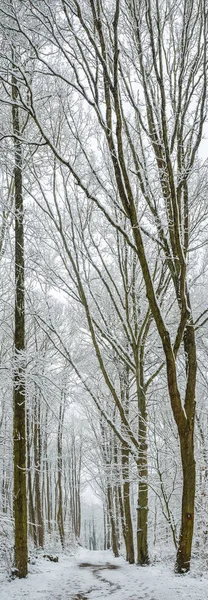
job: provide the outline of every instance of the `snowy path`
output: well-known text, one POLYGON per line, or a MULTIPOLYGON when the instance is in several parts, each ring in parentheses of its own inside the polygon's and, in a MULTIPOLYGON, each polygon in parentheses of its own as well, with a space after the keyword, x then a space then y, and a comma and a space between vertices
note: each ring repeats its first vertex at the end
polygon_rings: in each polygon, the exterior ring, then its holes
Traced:
POLYGON ((36 565, 31 567, 31 571, 27 579, 10 581, 0 578, 0 600, 113 600, 207 600, 208 594, 208 573, 204 576, 191 574, 184 576, 176 576, 168 566, 153 566, 141 568, 134 565, 130 566, 121 558, 115 559, 110 552, 94 552, 83 549, 79 549, 75 556, 61 555, 58 563, 49 562, 42 558, 38 559, 36 565))

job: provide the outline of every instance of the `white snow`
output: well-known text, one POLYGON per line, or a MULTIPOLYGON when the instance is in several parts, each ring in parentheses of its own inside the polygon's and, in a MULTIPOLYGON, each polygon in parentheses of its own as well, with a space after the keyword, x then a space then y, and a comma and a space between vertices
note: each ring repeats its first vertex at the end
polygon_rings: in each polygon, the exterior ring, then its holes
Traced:
POLYGON ((30 572, 27 578, 22 580, 16 579, 12 580, 6 579, 4 574, 0 574, 0 600, 21 600, 25 598, 29 600, 164 600, 207 600, 208 594, 208 573, 203 574, 195 572, 180 576, 175 575, 170 566, 155 565, 146 567, 139 567, 135 565, 130 565, 122 558, 115 559, 110 551, 90 551, 80 547, 74 556, 60 554, 58 563, 50 562, 42 557, 38 558, 35 565, 30 565, 30 572), (107 562, 118 569, 105 568, 107 562), (88 566, 79 566, 83 563, 88 563, 88 566))

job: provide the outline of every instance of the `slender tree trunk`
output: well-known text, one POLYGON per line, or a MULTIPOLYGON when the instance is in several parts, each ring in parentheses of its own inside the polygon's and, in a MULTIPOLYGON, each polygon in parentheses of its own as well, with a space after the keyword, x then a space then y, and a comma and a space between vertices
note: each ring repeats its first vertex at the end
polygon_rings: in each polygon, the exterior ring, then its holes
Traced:
POLYGON ((77 465, 76 461, 75 442, 75 438, 73 434, 72 441, 70 455, 70 508, 72 523, 72 527, 75 537, 76 539, 77 537, 77 505, 76 484, 76 473, 77 465))
MULTIPOLYGON (((182 504, 181 523, 181 527, 175 567, 176 572, 181 573, 189 571, 190 567, 193 533, 194 523, 195 487, 196 476, 194 450, 195 404, 196 377, 197 367, 196 349, 195 336, 195 330, 191 315, 189 321, 186 326, 183 338, 186 363, 186 387, 184 407, 185 419, 182 414, 178 419, 178 428, 180 443, 181 457, 183 477, 182 504)), ((188 293, 187 298, 190 307, 190 301, 188 293)))
MULTIPOLYGON (((123 488, 123 500, 125 520, 125 533, 126 555, 126 560, 131 564, 135 563, 133 530, 131 514, 130 489, 129 472, 129 450, 127 445, 122 444, 121 452, 122 452, 121 462, 122 466, 123 488)), ((126 364, 123 375, 120 379, 121 400, 127 417, 129 416, 129 369, 126 364)), ((121 425, 123 429, 123 424, 121 424, 121 425)), ((128 346, 127 349, 128 352, 128 346)))
MULTIPOLYGON (((120 483, 118 486, 118 498, 120 513, 121 523, 122 533, 125 545, 126 548, 126 533, 125 518, 123 501, 122 490, 120 483)), ((127 553, 127 547, 126 549, 126 555, 127 553)))
POLYGON ((187 425, 186 430, 180 440, 181 454, 183 477, 182 507, 181 522, 181 527, 175 567, 176 572, 180 573, 188 571, 190 568, 191 553, 194 522, 194 512, 195 490, 195 461, 194 456, 193 433, 193 427, 191 431, 187 425))
POLYGON ((39 547, 43 549, 44 543, 44 534, 43 511, 41 489, 41 452, 42 444, 40 426, 40 400, 39 395, 36 389, 35 403, 34 420, 34 455, 35 469, 34 486, 35 496, 36 512, 36 516, 37 534, 39 547))
MULTIPOLYGON (((121 523, 121 529, 125 545, 126 550, 126 554, 127 556, 126 537, 126 532, 125 515, 124 510, 123 491, 123 487, 120 482, 117 486, 117 499, 118 509, 120 517, 121 523)), ((118 447, 115 439, 115 444, 116 452, 114 452, 115 462, 117 469, 118 474, 119 476, 119 480, 122 476, 122 475, 121 471, 119 474, 118 455, 118 447)))
POLYGON ((76 537, 78 538, 80 537, 81 525, 81 507, 80 488, 81 466, 81 459, 82 461, 81 454, 81 447, 80 445, 79 452, 80 450, 80 455, 78 460, 78 464, 76 476, 76 537))
POLYGON ((136 379, 138 406, 138 430, 139 452, 139 456, 137 465, 138 469, 138 495, 137 518, 137 563, 141 565, 149 564, 148 541, 147 537, 148 533, 148 473, 147 450, 147 413, 144 378, 144 355, 145 343, 148 335, 151 319, 151 314, 149 309, 143 323, 143 334, 141 338, 139 351, 136 343, 133 348, 136 368, 136 379))
POLYGON ((147 449, 147 426, 146 403, 143 391, 140 391, 140 396, 142 396, 139 403, 140 407, 139 422, 138 435, 139 433, 139 449, 138 472, 138 495, 137 518, 137 563, 141 565, 149 564, 148 545, 147 535, 148 531, 148 484, 147 480, 148 476, 147 449))
POLYGON ((108 551, 111 547, 111 532, 110 517, 108 504, 107 502, 106 517, 106 525, 107 529, 106 544, 106 548, 108 551))
POLYGON ((104 505, 103 506, 103 547, 105 551, 107 549, 106 540, 106 513, 104 505))
POLYGON ((24 296, 24 235, 23 222, 24 218, 23 209, 22 182, 22 157, 20 137, 20 133, 19 110, 17 106, 18 92, 16 77, 12 75, 12 97, 13 103, 12 112, 15 158, 14 176, 15 186, 15 319, 14 342, 15 354, 14 377, 13 429, 13 437, 14 447, 13 451, 14 469, 14 498, 13 502, 15 535, 15 567, 17 576, 21 578, 26 576, 28 571, 27 560, 28 555, 27 546, 27 506, 26 483, 26 422, 25 399, 25 373, 24 375, 25 363, 24 355, 25 349, 25 319, 24 296))
POLYGON ((61 544, 64 549, 64 530, 63 509, 62 486, 62 466, 63 462, 62 451, 62 440, 63 428, 64 410, 61 403, 60 405, 59 413, 58 436, 57 444, 58 464, 58 482, 57 480, 58 486, 58 507, 57 516, 58 526, 61 544))
POLYGON ((119 551, 120 549, 120 536, 121 530, 120 523, 121 511, 120 513, 119 492, 119 485, 117 482, 119 476, 118 459, 118 447, 117 440, 116 436, 114 436, 113 445, 114 450, 113 451, 113 455, 115 474, 114 499, 115 497, 115 517, 116 529, 119 551))
POLYGON ((52 508, 51 496, 50 477, 50 463, 48 457, 48 414, 49 410, 47 405, 46 407, 45 420, 45 432, 43 444, 44 467, 43 480, 42 505, 44 502, 44 509, 43 514, 45 513, 47 528, 48 533, 51 533, 52 508))
POLYGON ((129 470, 129 450, 123 444, 122 449, 122 464, 123 482, 124 480, 123 487, 124 506, 125 522, 125 532, 126 554, 126 560, 131 564, 135 563, 134 550, 133 530, 131 514, 130 497, 130 493, 129 470))
POLYGON ((51 469, 51 465, 49 460, 47 457, 47 509, 48 527, 48 531, 51 535, 52 531, 53 527, 52 528, 53 514, 53 508, 52 489, 52 484, 51 469))
POLYGON ((120 522, 120 512, 119 501, 118 490, 118 486, 116 486, 114 487, 115 505, 115 518, 116 528, 116 532, 118 543, 118 548, 120 551, 120 535, 121 531, 120 522))
POLYGON ((27 472, 28 470, 27 476, 28 498, 28 502, 29 524, 29 532, 33 540, 35 546, 37 546, 37 531, 35 519, 35 512, 33 498, 32 484, 31 461, 31 455, 30 457, 31 449, 31 443, 30 439, 31 431, 31 423, 30 414, 27 410, 27 472))
POLYGON ((138 496, 137 519, 137 563, 141 565, 149 564, 148 544, 147 540, 148 524, 148 496, 147 475, 147 471, 146 464, 147 460, 145 456, 141 466, 141 458, 138 467, 138 496))
POLYGON ((119 556, 118 546, 118 542, 116 528, 115 520, 113 512, 113 504, 112 491, 112 487, 108 484, 107 491, 107 496, 108 504, 109 514, 111 529, 111 533, 112 549, 115 557, 119 556))
POLYGON ((97 550, 96 532, 94 518, 93 516, 92 521, 92 542, 94 552, 96 550, 97 550))

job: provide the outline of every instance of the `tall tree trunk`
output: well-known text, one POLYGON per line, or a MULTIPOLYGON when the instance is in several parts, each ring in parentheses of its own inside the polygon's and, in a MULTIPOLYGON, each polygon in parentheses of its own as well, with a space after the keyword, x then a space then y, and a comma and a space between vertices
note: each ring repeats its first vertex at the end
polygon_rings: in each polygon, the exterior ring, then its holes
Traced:
MULTIPOLYGON (((105 508, 103 504, 103 549, 105 550, 107 549, 106 544, 106 517, 105 508)), ((85 525, 85 522, 84 523, 85 525)))
POLYGON ((182 510, 181 519, 181 527, 176 560, 176 566, 175 571, 181 573, 187 571, 190 567, 191 552, 193 532, 194 522, 194 511, 195 489, 195 462, 194 457, 193 434, 193 428, 190 430, 188 426, 180 440, 181 453, 183 476, 182 510))
POLYGON ((117 485, 116 491, 117 495, 117 510, 119 513, 121 524, 121 528, 124 541, 126 549, 126 554, 127 556, 126 537, 126 532, 125 515, 124 510, 123 489, 123 477, 121 469, 119 474, 118 453, 118 448, 117 441, 118 440, 114 439, 114 458, 117 474, 118 477, 119 475, 119 482, 117 485), (121 485, 120 478, 122 482, 122 484, 121 485))
POLYGON ((51 533, 52 527, 51 525, 52 521, 52 503, 51 484, 50 463, 47 456, 46 467, 46 511, 47 517, 48 533, 51 533))
POLYGON ((40 425, 40 402, 39 393, 36 388, 35 399, 34 422, 34 456, 35 468, 34 485, 35 497, 36 519, 38 544, 41 549, 44 545, 44 534, 43 511, 41 489, 41 453, 42 445, 40 425))
POLYGON ((25 347, 25 319, 24 296, 24 236, 23 221, 24 217, 23 210, 22 181, 22 156, 20 136, 20 127, 19 110, 17 105, 18 97, 17 81, 14 74, 12 77, 12 101, 13 99, 12 114, 15 157, 14 177, 15 187, 15 316, 14 345, 15 351, 13 409, 13 438, 14 448, 13 452, 14 468, 14 497, 13 501, 15 536, 15 567, 17 576, 21 578, 26 576, 28 571, 27 562, 28 555, 27 544, 27 507, 26 484, 26 422, 25 399, 25 361, 24 357, 25 347))
POLYGON ((29 411, 27 409, 27 469, 28 473, 27 476, 28 498, 28 502, 29 524, 29 532, 33 540, 35 546, 37 547, 37 529, 35 519, 35 512, 33 498, 32 482, 31 463, 31 459, 30 455, 31 449, 31 443, 30 439, 31 431, 31 420, 29 411))
MULTIPOLYGON (((141 565, 149 564, 148 543, 147 539, 148 525, 148 486, 147 482, 148 468, 147 461, 146 442, 143 437, 143 443, 141 440, 140 447, 141 447, 139 460, 138 463, 138 495, 137 518, 137 563, 141 565)), ((146 429, 146 426, 143 422, 143 425, 146 429)), ((144 432, 142 430, 142 435, 144 432)))
POLYGON ((64 416, 64 409, 61 402, 60 404, 59 413, 58 433, 57 444, 58 465, 57 463, 58 473, 58 478, 57 482, 58 488, 58 505, 57 518, 60 540, 63 549, 64 547, 64 530, 63 509, 62 486, 62 466, 63 462, 62 449, 63 422, 64 416))
POLYGON ((46 525, 45 526, 48 532, 51 533, 52 507, 51 509, 51 499, 50 475, 50 464, 48 456, 48 417, 49 409, 47 404, 46 406, 46 410, 44 422, 45 422, 45 432, 43 441, 43 445, 44 467, 43 472, 42 495, 42 504, 44 507, 43 514, 45 514, 46 525))
MULTIPOLYGON (((195 480, 196 480, 194 452, 194 437, 195 415, 195 395, 196 381, 197 363, 196 354, 195 331, 191 316, 184 332, 184 348, 186 360, 186 371, 187 381, 184 407, 186 416, 185 423, 181 424, 181 418, 178 423, 178 427, 180 442, 181 457, 183 476, 182 507, 180 536, 176 560, 176 571, 180 573, 189 570, 190 566, 192 543, 194 523, 195 480)), ((189 294, 188 296, 188 302, 190 306, 189 294)))
POLYGON ((105 549, 109 550, 111 547, 111 530, 110 519, 108 503, 107 501, 106 512, 106 547, 105 549))
POLYGON ((149 564, 148 543, 147 537, 148 531, 148 480, 147 482, 148 474, 147 451, 147 424, 146 401, 144 390, 143 371, 143 366, 141 362, 140 367, 140 372, 142 368, 142 378, 140 377, 140 388, 138 392, 139 424, 138 425, 139 449, 138 470, 138 495, 137 518, 137 563, 141 565, 149 564))
MULTIPOLYGON (((122 452, 121 463, 122 467, 123 487, 123 501, 125 520, 125 534, 126 556, 126 560, 131 564, 135 563, 133 530, 131 514, 130 489, 129 472, 129 449, 127 444, 122 443, 121 452, 122 452)), ((120 389, 122 404, 124 408, 127 419, 129 416, 129 410, 130 406, 129 399, 129 368, 126 364, 121 377, 120 378, 120 389)), ((125 434, 125 428, 122 422, 121 426, 125 434)), ((128 352, 128 345, 127 350, 128 352)))
POLYGON ((111 535, 112 549, 115 557, 119 557, 118 542, 114 514, 113 507, 112 488, 110 484, 108 484, 107 489, 107 497, 109 514, 111 530, 111 535))
POLYGON ((77 513, 76 492, 76 462, 75 441, 75 437, 76 436, 72 435, 72 442, 70 452, 70 508, 72 524, 72 528, 76 539, 77 536, 77 513))
MULTIPOLYGON (((125 520, 124 507, 122 491, 121 485, 119 483, 118 488, 118 498, 120 513, 121 523, 122 533, 125 545, 126 548, 126 533, 125 520)), ((127 547, 126 549, 126 555, 127 553, 127 547)))
POLYGON ((80 454, 78 458, 78 465, 76 475, 76 537, 78 538, 80 537, 81 525, 81 505, 80 488, 81 468, 82 455, 81 452, 81 446, 80 444, 79 450, 80 454))
POLYGON ((123 482, 124 480, 123 487, 124 506, 125 522, 125 532, 126 554, 126 560, 131 564, 135 563, 134 550, 133 530, 131 514, 130 495, 129 469, 129 450, 123 443, 122 448, 122 464, 123 482))
POLYGON ((190 316, 185 328, 183 336, 185 358, 186 364, 186 384, 184 408, 182 408, 182 403, 173 375, 175 375, 174 367, 167 360, 167 375, 170 398, 175 419, 178 429, 180 444, 181 458, 183 477, 182 500, 181 525, 175 568, 176 572, 181 573, 186 572, 190 570, 190 566, 194 521, 195 482, 196 477, 195 470, 194 447, 195 404, 196 375, 197 369, 195 333, 194 325, 192 319, 189 295, 187 292, 187 301, 190 312, 190 316))

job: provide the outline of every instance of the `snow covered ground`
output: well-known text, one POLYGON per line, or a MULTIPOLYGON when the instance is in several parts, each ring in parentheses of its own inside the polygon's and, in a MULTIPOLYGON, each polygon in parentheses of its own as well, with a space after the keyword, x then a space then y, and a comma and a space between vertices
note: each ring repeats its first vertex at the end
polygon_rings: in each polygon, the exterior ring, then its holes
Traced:
POLYGON ((208 573, 193 573, 183 576, 175 576, 170 566, 156 565, 142 568, 135 565, 128 565, 123 558, 115 559, 110 551, 91 551, 79 548, 74 556, 60 554, 58 563, 51 562, 42 557, 38 558, 34 565, 30 565, 30 573, 25 580, 12 580, 6 579, 4 574, 0 574, 0 600, 120 600, 208 600, 208 573))

